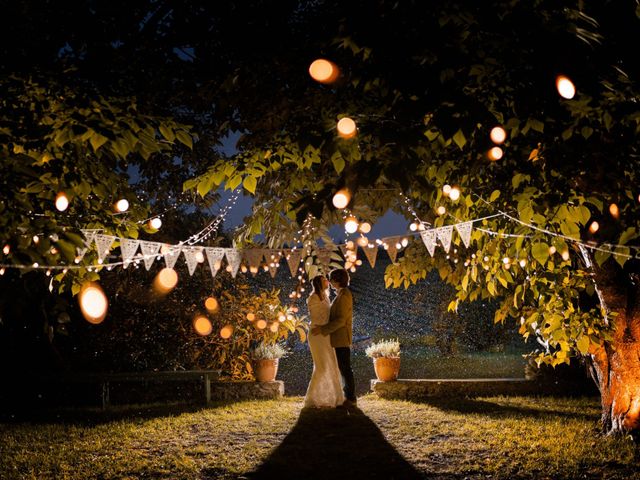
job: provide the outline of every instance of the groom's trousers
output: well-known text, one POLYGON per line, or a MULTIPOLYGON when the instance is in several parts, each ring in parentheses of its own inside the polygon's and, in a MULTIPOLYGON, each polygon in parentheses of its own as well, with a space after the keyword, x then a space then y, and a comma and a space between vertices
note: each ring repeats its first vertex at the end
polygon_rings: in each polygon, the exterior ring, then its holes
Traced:
POLYGON ((339 370, 341 374, 343 382, 343 391, 346 399, 355 402, 356 400, 354 375, 351 366, 351 349, 348 347, 336 347, 335 349, 339 370))

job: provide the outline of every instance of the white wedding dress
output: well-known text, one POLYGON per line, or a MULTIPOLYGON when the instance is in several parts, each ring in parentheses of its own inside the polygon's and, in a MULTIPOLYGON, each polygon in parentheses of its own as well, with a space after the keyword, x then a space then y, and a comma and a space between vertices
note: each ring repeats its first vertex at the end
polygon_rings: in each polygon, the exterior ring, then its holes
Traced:
MULTIPOLYGON (((309 335, 309 345, 314 365, 311 379, 307 391, 304 402, 304 407, 335 407, 341 405, 345 401, 335 351, 331 345, 329 336, 319 335, 309 335)), ((330 306, 328 296, 323 302, 317 294, 312 294, 307 301, 308 308, 312 327, 324 325, 329 322, 330 306)))

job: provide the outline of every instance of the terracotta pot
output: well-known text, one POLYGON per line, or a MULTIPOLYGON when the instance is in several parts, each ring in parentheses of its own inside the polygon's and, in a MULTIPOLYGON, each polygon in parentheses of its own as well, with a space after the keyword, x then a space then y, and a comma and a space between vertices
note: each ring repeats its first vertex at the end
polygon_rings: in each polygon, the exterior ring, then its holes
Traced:
POLYGON ((400 366, 400 357, 378 357, 374 359, 374 367, 376 375, 379 380, 384 382, 393 381, 397 380, 399 372, 400 366))
POLYGON ((261 360, 254 360, 254 372, 257 382, 271 382, 275 380, 278 368, 279 359, 263 359, 261 360))

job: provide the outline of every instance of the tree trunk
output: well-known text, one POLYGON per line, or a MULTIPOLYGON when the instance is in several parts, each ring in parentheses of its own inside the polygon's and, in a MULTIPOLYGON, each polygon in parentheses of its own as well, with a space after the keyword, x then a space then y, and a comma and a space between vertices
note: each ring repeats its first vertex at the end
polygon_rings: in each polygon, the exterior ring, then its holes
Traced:
POLYGON ((601 394, 602 410, 602 427, 606 434, 630 434, 637 438, 640 434, 640 289, 637 274, 610 265, 603 268, 596 268, 596 282, 608 311, 618 314, 610 319, 614 325, 612 341, 591 352, 592 365, 592 375, 597 384, 601 394))

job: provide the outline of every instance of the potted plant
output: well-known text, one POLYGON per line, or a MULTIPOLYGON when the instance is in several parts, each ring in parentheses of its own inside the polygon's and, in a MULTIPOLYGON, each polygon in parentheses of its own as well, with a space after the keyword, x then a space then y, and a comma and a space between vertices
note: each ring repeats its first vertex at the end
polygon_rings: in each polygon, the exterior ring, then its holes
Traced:
POLYGON ((276 343, 272 344, 261 342, 251 351, 251 357, 253 361, 255 378, 259 382, 270 382, 275 380, 278 368, 279 359, 287 355, 287 351, 281 345, 276 343))
POLYGON ((372 343, 366 350, 366 355, 373 358, 375 372, 378 380, 385 382, 397 380, 400 367, 400 344, 398 340, 380 340, 382 341, 372 343))

